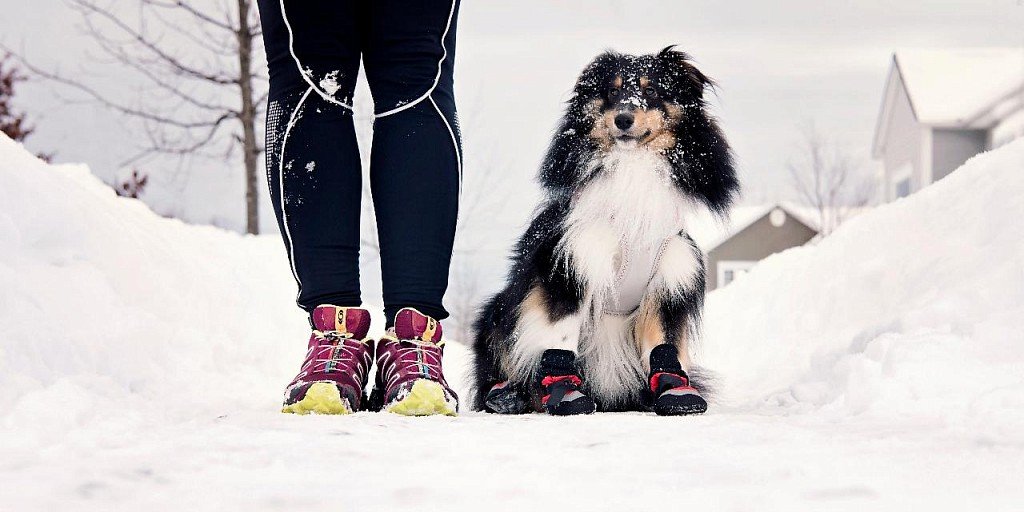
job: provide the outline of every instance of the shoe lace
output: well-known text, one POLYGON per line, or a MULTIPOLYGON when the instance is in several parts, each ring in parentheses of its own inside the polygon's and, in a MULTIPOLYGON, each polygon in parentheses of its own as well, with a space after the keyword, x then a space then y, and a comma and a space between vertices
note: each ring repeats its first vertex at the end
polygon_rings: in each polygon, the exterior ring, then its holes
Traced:
POLYGON ((354 364, 360 376, 367 370, 357 352, 359 347, 347 342, 352 340, 352 334, 336 331, 313 331, 318 341, 325 340, 331 343, 329 350, 319 343, 312 348, 313 354, 310 365, 311 369, 316 369, 321 362, 324 372, 336 371, 340 367, 346 367, 346 363, 350 365, 354 364))
MULTIPOLYGON (((411 363, 410 359, 415 357, 415 372, 424 377, 438 379, 442 374, 440 356, 417 342, 410 340, 398 340, 402 345, 396 351, 397 360, 389 364, 383 364, 380 358, 377 365, 386 369, 385 376, 388 388, 394 385, 400 378, 400 366, 406 369, 413 365, 400 363, 411 363)), ((386 352, 384 357, 388 357, 386 352)))

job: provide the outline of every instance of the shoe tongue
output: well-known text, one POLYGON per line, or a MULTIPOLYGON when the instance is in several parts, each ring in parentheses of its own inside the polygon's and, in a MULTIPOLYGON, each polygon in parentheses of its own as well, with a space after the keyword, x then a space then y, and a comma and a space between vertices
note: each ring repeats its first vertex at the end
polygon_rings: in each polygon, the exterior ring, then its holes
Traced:
POLYGON ((394 329, 396 335, 399 339, 406 340, 418 340, 436 343, 440 342, 442 338, 442 327, 438 321, 412 308, 404 308, 396 314, 394 329))
POLYGON ((370 325, 370 315, 367 310, 360 308, 341 307, 330 305, 322 305, 315 308, 311 316, 315 329, 321 331, 337 331, 343 333, 351 334, 353 338, 360 340, 366 338, 370 325))

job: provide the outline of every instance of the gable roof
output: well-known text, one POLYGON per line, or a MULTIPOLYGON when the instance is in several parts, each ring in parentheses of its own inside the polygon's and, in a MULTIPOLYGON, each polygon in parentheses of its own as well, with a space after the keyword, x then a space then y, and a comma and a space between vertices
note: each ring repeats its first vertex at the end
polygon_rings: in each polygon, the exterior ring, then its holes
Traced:
POLYGON ((1001 101, 1016 94, 1024 94, 1024 48, 977 48, 935 49, 900 49, 894 55, 894 61, 903 81, 919 122, 930 125, 968 126, 1001 101))
POLYGON ((894 61, 903 81, 919 122, 932 125, 962 126, 975 120, 1004 100, 1019 94, 1024 94, 1024 48, 962 48, 958 49, 908 49, 896 51, 894 61))
POLYGON ((701 249, 706 253, 710 252, 747 228, 771 213, 776 208, 782 209, 789 216, 816 232, 820 232, 813 208, 803 206, 792 203, 784 202, 772 204, 751 206, 736 206, 730 212, 729 222, 723 224, 717 219, 710 215, 701 215, 687 226, 687 231, 701 249))
POLYGON ((893 55, 892 63, 887 80, 875 133, 872 152, 874 157, 878 158, 888 131, 891 113, 897 94, 897 88, 902 87, 909 99, 914 116, 919 123, 929 126, 952 128, 989 128, 1014 113, 1024 109, 1024 48, 993 47, 989 48, 922 48, 897 50, 893 55))

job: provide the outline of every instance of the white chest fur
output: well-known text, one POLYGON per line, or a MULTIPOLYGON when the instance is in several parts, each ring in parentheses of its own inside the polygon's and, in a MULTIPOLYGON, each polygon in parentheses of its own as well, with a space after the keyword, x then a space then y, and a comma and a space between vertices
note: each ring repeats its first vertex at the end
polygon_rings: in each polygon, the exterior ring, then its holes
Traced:
POLYGON ((658 254, 665 242, 685 228, 685 219, 693 212, 694 203, 673 184, 669 165, 660 154, 641 148, 617 146, 590 165, 593 173, 600 167, 600 175, 591 180, 575 197, 567 222, 566 234, 560 245, 560 251, 571 257, 573 270, 583 282, 589 301, 609 312, 629 312, 637 306, 643 291, 653 274, 658 254))

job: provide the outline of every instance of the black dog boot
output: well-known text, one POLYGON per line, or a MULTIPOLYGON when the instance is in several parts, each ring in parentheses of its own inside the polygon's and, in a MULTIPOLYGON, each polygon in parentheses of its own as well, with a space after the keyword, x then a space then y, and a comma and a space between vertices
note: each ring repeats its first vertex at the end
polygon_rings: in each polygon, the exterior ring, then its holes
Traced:
POLYGON ((484 404, 485 411, 500 414, 522 414, 530 412, 530 406, 528 394, 509 381, 504 381, 495 384, 491 387, 486 396, 484 404))
POLYGON ((690 385, 688 375, 683 371, 678 358, 678 352, 676 346, 671 344, 662 344, 653 349, 650 356, 651 370, 648 381, 653 400, 653 410, 659 415, 687 415, 704 413, 707 409, 707 403, 695 388, 690 385))
POLYGON ((590 414, 596 411, 596 404, 594 400, 580 391, 582 379, 575 365, 575 354, 569 350, 547 349, 542 356, 538 381, 541 398, 541 406, 551 415, 567 415, 590 414))

